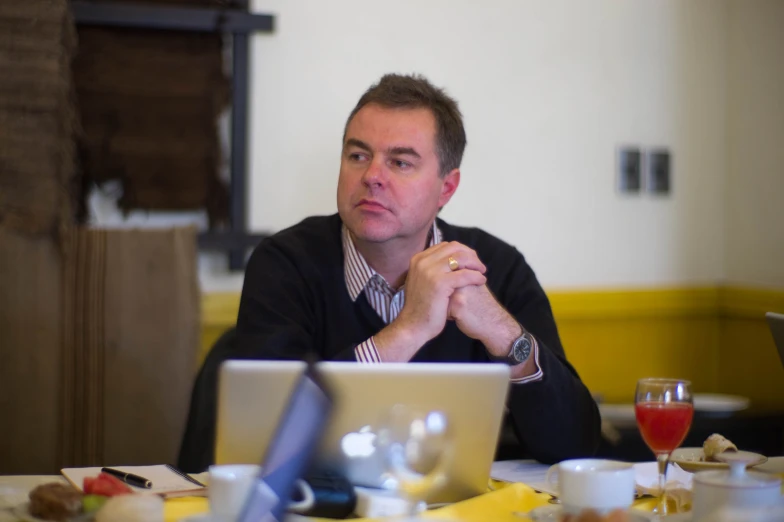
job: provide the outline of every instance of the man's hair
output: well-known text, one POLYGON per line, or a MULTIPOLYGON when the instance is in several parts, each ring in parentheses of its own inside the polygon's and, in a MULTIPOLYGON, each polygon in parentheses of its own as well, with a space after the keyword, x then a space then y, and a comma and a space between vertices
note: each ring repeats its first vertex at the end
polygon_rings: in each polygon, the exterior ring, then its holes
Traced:
POLYGON ((424 108, 429 109, 435 118, 436 126, 435 140, 441 176, 460 166, 466 143, 466 135, 457 102, 446 94, 443 89, 435 87, 424 76, 414 75, 387 74, 383 76, 377 84, 371 86, 362 96, 348 118, 344 130, 343 140, 345 142, 348 125, 356 114, 367 104, 376 104, 387 109, 415 109, 424 108))

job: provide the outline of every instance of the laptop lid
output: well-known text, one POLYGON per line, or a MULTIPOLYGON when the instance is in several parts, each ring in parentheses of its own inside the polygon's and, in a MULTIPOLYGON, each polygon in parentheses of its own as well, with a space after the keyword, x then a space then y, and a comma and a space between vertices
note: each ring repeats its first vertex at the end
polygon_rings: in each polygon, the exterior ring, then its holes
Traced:
POLYGON ((446 470, 446 484, 427 498, 427 502, 455 502, 486 492, 489 475, 497 444, 509 386, 510 371, 508 365, 479 363, 389 363, 373 365, 339 362, 324 362, 318 366, 335 397, 336 407, 322 441, 318 456, 319 461, 342 472, 355 485, 374 487, 391 487, 383 456, 375 452, 375 435, 392 407, 399 404, 425 412, 439 410, 446 414, 452 440, 452 455, 446 470))
POLYGON ((783 366, 784 364, 784 314, 780 314, 771 312, 766 313, 766 319, 778 351, 783 366))
MULTIPOLYGON (((502 364, 470 363, 388 363, 377 365, 365 365, 352 362, 326 362, 317 364, 318 370, 333 395, 335 407, 316 457, 317 462, 341 472, 355 485, 382 487, 389 478, 385 473, 383 456, 375 453, 374 435, 387 412, 397 403, 423 410, 439 410, 446 413, 453 435, 453 455, 447 469, 447 484, 427 500, 431 502, 449 502, 458 501, 486 492, 489 475, 497 444, 509 386, 509 367, 502 364)), ((283 407, 280 403, 289 394, 297 375, 305 369, 304 363, 265 361, 229 361, 223 365, 221 374, 216 451, 216 463, 256 463, 264 453, 258 442, 268 442, 283 407)))

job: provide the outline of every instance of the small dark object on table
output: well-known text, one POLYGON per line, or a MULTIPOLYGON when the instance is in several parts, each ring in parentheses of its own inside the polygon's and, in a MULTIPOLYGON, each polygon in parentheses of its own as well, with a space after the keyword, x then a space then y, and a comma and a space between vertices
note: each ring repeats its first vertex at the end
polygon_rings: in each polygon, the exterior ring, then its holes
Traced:
POLYGON ((61 483, 49 483, 38 486, 29 493, 30 502, 29 511, 32 516, 46 520, 59 521, 64 521, 81 513, 82 509, 82 500, 83 494, 78 490, 72 486, 61 483))

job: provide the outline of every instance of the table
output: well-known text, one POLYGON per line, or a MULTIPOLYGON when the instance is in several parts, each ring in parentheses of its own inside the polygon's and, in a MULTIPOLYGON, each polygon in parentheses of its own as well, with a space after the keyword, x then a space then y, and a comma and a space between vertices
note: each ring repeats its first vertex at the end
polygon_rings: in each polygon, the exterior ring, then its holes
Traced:
MULTIPOLYGON (((543 493, 537 493, 524 484, 511 484, 498 490, 443 508, 426 513, 425 517, 434 519, 457 520, 464 522, 485 522, 490 519, 496 522, 524 522, 529 519, 523 514, 536 507, 547 505, 550 496, 543 493)), ((17 522, 16 518, 2 508, 17 505, 26 501, 28 492, 39 484, 55 481, 66 481, 62 476, 0 476, 0 522, 17 522)), ((176 522, 180 517, 206 511, 208 502, 204 498, 196 499, 168 499, 166 507, 166 522, 176 522)), ((784 477, 784 456, 770 457, 766 463, 755 467, 755 470, 778 475, 784 477)), ((302 517, 292 516, 285 522, 301 522, 315 520, 302 517)), ((652 502, 648 500, 641 503, 652 502)))
MULTIPOLYGON (((426 517, 436 520, 442 519, 465 522, 485 522, 490 519, 496 522, 525 522, 529 519, 516 513, 524 513, 536 507, 547 505, 550 495, 535 492, 525 484, 511 484, 506 487, 453 505, 426 513, 426 517)), ((1 508, 15 506, 26 502, 29 491, 40 484, 55 481, 66 481, 60 476, 6 476, 0 478, 0 522, 18 522, 17 518, 1 508), (3 499, 3 490, 8 494, 3 499)), ((207 511, 207 500, 203 498, 167 499, 165 518, 166 522, 177 522, 182 517, 207 511)), ((317 519, 289 515, 284 522, 317 522, 317 519)), ((363 519, 353 519, 358 522, 363 519)), ((321 522, 328 522, 325 518, 321 522)))

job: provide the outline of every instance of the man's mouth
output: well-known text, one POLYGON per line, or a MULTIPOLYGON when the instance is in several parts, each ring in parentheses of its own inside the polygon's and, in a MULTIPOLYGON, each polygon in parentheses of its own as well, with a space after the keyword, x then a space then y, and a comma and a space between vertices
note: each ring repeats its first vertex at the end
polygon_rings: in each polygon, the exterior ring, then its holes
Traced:
POLYGON ((389 210, 385 206, 378 202, 373 200, 363 199, 358 202, 357 207, 368 209, 389 210))

